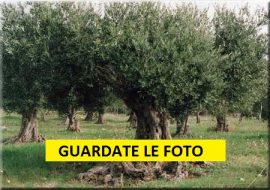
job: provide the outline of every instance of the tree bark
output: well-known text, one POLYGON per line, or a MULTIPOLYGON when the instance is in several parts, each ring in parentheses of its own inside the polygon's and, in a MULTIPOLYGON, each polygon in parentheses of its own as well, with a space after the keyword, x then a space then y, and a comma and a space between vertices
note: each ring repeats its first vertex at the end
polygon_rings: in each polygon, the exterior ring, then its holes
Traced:
MULTIPOLYGON (((86 172, 79 175, 79 179, 85 181, 90 182, 94 182, 95 184, 118 185, 123 185, 123 181, 124 177, 132 180, 139 181, 147 181, 161 177, 167 179, 177 179, 177 180, 185 178, 188 176, 187 167, 186 169, 187 163, 179 162, 122 162, 118 163, 102 163, 97 165, 86 172)), ((139 96, 135 94, 131 94, 133 95, 124 100, 127 106, 136 114, 137 118, 137 125, 135 139, 171 139, 168 122, 168 118, 166 113, 156 109, 153 106, 149 105, 149 102, 138 98, 139 96)))
POLYGON ((184 115, 177 118, 176 121, 176 131, 173 135, 174 138, 176 136, 189 135, 190 131, 188 124, 188 116, 189 118, 188 114, 184 114, 184 115))
POLYGON ((104 124, 105 122, 104 116, 104 112, 100 112, 99 110, 98 115, 98 119, 96 123, 97 124, 104 124))
MULTIPOLYGON (((86 172, 79 175, 79 179, 84 181, 91 182, 98 184, 119 186, 123 186, 124 182, 124 177, 136 181, 147 181, 158 178, 173 179, 179 180, 187 177, 188 175, 187 168, 186 170, 187 163, 177 162, 121 162, 117 163, 105 163, 99 164, 86 172)), ((166 113, 155 110, 152 106, 141 105, 138 107, 144 109, 136 109, 138 105, 134 105, 133 110, 136 114, 138 120, 136 131, 136 139, 172 139, 169 131, 168 118, 166 113)))
POLYGON ((68 124, 67 129, 68 131, 79 132, 81 131, 79 123, 79 120, 78 122, 75 116, 75 108, 72 108, 72 106, 69 110, 69 112, 67 116, 68 124))
POLYGON ((22 118, 20 131, 18 135, 18 136, 5 140, 4 139, 4 143, 17 143, 36 142, 42 142, 46 139, 41 135, 39 134, 38 129, 37 114, 37 110, 35 109, 32 110, 27 113, 22 114, 22 118))
POLYGON ((217 125, 215 130, 217 131, 228 132, 229 130, 229 125, 225 115, 218 115, 217 117, 216 115, 217 125))
POLYGON ((177 135, 181 134, 182 129, 184 120, 181 118, 182 119, 178 118, 176 120, 176 132, 171 136, 175 137, 177 135))
POLYGON ((169 130, 168 119, 166 113, 162 112, 159 112, 150 107, 145 106, 144 109, 140 110, 141 111, 136 111, 137 121, 136 139, 171 139, 171 136, 169 130))
POLYGON ((200 112, 197 112, 196 115, 196 123, 199 124, 201 120, 200 119, 200 112))
POLYGON ((260 110, 258 114, 258 120, 262 120, 262 113, 263 109, 262 102, 260 102, 260 110))
POLYGON ((188 120, 188 114, 185 119, 183 133, 184 137, 186 135, 191 136, 190 127, 189 129, 188 120))
POLYGON ((161 130, 161 139, 170 139, 172 138, 170 132, 169 128, 169 124, 168 115, 164 112, 159 113, 160 115, 160 125, 159 123, 161 130))

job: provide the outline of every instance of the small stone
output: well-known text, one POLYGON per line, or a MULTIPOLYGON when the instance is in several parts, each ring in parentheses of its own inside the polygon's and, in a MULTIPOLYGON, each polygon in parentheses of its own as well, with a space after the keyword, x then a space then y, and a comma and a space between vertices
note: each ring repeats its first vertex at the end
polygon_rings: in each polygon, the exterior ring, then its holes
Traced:
POLYGON ((7 183, 10 183, 10 180, 7 180, 7 183))
POLYGON ((245 181, 245 179, 244 178, 240 178, 240 181, 245 181))

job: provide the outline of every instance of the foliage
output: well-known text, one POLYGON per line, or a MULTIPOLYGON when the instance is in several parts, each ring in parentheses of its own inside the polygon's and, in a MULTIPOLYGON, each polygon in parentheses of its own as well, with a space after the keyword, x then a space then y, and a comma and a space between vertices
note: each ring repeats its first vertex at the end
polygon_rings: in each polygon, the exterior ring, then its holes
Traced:
POLYGON ((90 112, 95 112, 104 113, 107 106, 112 105, 113 102, 116 101, 116 98, 112 91, 113 90, 106 85, 99 82, 95 82, 91 87, 82 84, 77 88, 79 93, 77 96, 79 105, 82 105, 85 111, 90 112))
POLYGON ((80 90, 83 86, 88 89, 92 88, 95 75, 93 71, 93 64, 95 63, 94 56, 96 51, 95 46, 98 34, 96 24, 99 19, 91 6, 91 5, 85 3, 79 4, 72 2, 63 2, 61 3, 55 3, 54 6, 51 6, 50 13, 51 18, 49 27, 50 31, 49 44, 50 61, 49 68, 49 74, 50 76, 46 82, 47 86, 46 91, 46 96, 51 106, 60 112, 67 113, 70 108, 77 108, 81 106, 79 100, 80 90))
POLYGON ((17 5, 5 3, 1 5, 2 12, 1 23, 2 21, 1 39, 3 58, 3 106, 6 111, 13 111, 24 114, 37 108, 41 105, 41 98, 43 94, 43 85, 42 81, 45 77, 46 70, 45 66, 48 59, 48 46, 47 42, 48 32, 46 25, 48 24, 47 5, 46 3, 18 3, 17 5))
POLYGON ((104 16, 98 15, 89 3, 62 2, 60 3, 30 3, 13 5, 9 4, 2 4, 2 17, 3 27, 1 33, 1 40, 3 47, 3 69, 4 73, 3 84, 4 110, 23 113, 38 107, 48 107, 46 104, 62 113, 66 113, 69 109, 82 107, 93 111, 104 110, 104 106, 111 104, 115 100, 114 91, 124 101, 129 97, 139 99, 141 104, 155 107, 156 110, 169 112, 172 117, 180 117, 207 105, 213 113, 219 114, 231 111, 250 112, 254 103, 262 99, 266 92, 266 63, 263 59, 266 47, 266 40, 265 35, 259 33, 259 26, 264 24, 265 17, 264 13, 259 11, 253 17, 246 6, 237 13, 224 8, 218 8, 211 24, 207 15, 207 10, 199 10, 195 5, 182 5, 172 10, 155 3, 114 3, 105 7, 104 16))
POLYGON ((129 114, 130 111, 122 100, 118 98, 117 98, 112 102, 114 103, 112 103, 107 107, 106 111, 119 114, 129 114))
POLYGON ((121 96, 126 96, 126 94, 135 94, 147 104, 158 108, 167 110, 171 106, 179 112, 185 109, 190 109, 197 106, 204 99, 206 95, 214 86, 217 58, 216 53, 213 49, 213 39, 209 33, 206 12, 202 12, 192 5, 178 7, 175 12, 157 4, 151 3, 140 3, 142 4, 131 3, 123 4, 115 3, 106 8, 103 24, 104 46, 101 55, 107 67, 104 77, 107 79, 121 96))
POLYGON ((224 84, 223 88, 216 102, 214 109, 216 113, 221 113, 225 114, 230 111, 238 111, 242 112, 251 110, 254 103, 262 98, 266 92, 266 62, 264 58, 266 51, 266 36, 259 33, 259 27, 263 22, 265 18, 263 12, 258 11, 255 15, 251 16, 251 14, 247 7, 244 7, 237 12, 224 8, 217 8, 213 21, 215 29, 215 48, 219 50, 224 59, 220 62, 219 67, 221 74, 219 77, 223 80, 224 84))

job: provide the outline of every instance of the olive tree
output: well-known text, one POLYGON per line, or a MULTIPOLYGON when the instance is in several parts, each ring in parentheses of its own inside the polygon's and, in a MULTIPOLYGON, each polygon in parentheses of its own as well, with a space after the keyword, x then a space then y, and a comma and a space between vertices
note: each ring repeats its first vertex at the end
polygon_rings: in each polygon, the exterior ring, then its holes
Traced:
POLYGON ((105 42, 103 55, 106 68, 108 72, 104 74, 109 80, 128 106, 135 112, 138 119, 138 126, 136 134, 136 138, 143 139, 164 139, 171 138, 168 129, 167 121, 168 108, 174 106, 178 109, 177 116, 198 105, 200 100, 203 100, 206 94, 210 89, 215 78, 212 71, 215 70, 216 54, 213 48, 213 39, 208 30, 208 23, 205 11, 201 12, 192 6, 182 6, 173 11, 150 3, 145 3, 140 5, 132 4, 115 4, 107 9, 104 16, 103 29, 105 42))
POLYGON ((60 3, 55 3, 51 11, 51 15, 49 43, 50 62, 49 66, 50 76, 47 81, 46 96, 51 106, 60 112, 67 115, 68 121, 68 125, 67 129, 71 131, 80 131, 79 125, 76 119, 76 109, 82 106, 79 101, 80 92, 79 91, 81 85, 92 85, 92 79, 94 78, 93 71, 93 64, 94 60, 93 56, 95 52, 94 46, 96 38, 95 39, 96 29, 96 23, 98 18, 91 5, 84 3, 62 2, 60 3))
POLYGON ((246 110, 251 109, 253 105, 257 100, 261 99, 264 89, 266 89, 266 62, 264 58, 266 51, 266 39, 264 34, 260 34, 259 31, 260 27, 264 22, 265 17, 263 12, 257 10, 256 14, 252 15, 246 6, 237 12, 226 8, 217 8, 213 22, 215 29, 215 48, 219 50, 220 54, 223 58, 219 65, 219 69, 221 73, 220 77, 223 81, 224 85, 218 98, 213 106, 217 121, 217 130, 224 131, 228 131, 228 125, 226 117, 227 113, 231 111, 238 111, 243 112, 246 110))
POLYGON ((3 70, 3 106, 5 111, 16 112, 22 115, 21 126, 19 134, 6 142, 26 142, 33 141, 37 142, 45 140, 38 132, 37 119, 37 111, 42 103, 41 99, 43 95, 43 79, 45 78, 46 68, 45 66, 48 58, 48 51, 47 36, 48 32, 47 27, 49 17, 47 13, 48 4, 44 3, 29 3, 7 4, 5 3, 1 5, 1 25, 2 23, 1 38, 2 52, 3 60, 2 64, 3 70))
MULTIPOLYGON (((179 105, 190 104, 187 110, 197 106, 200 101, 205 98, 207 92, 211 90, 215 80, 214 74, 211 72, 216 69, 217 55, 213 47, 214 39, 210 33, 206 24, 207 20, 206 14, 200 11, 191 5, 179 7, 175 10, 168 9, 157 4, 151 3, 125 3, 127 4, 114 3, 106 8, 102 21, 101 46, 99 54, 100 56, 100 61, 96 69, 101 79, 105 80, 115 90, 118 95, 135 114, 137 118, 136 139, 171 139, 167 118, 170 114, 169 107, 179 102, 179 104, 174 108, 179 110, 176 116, 178 116, 186 111, 179 105)), ((183 172, 183 163, 162 163, 158 162, 145 164, 121 163, 124 173, 136 178, 140 177, 144 179, 149 178, 153 178, 168 172, 166 176, 170 178, 181 178, 186 176, 186 172, 183 172)), ((90 180, 100 172, 104 175, 111 175, 107 172, 114 170, 112 168, 120 165, 104 165, 93 168, 81 177, 90 180)), ((112 174, 111 181, 115 182, 117 176, 112 174)))

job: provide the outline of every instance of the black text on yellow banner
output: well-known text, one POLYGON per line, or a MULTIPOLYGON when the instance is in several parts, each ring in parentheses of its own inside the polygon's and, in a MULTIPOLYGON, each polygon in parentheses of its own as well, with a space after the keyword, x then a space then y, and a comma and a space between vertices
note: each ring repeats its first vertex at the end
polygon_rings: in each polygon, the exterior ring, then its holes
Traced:
POLYGON ((46 140, 46 161, 69 161, 76 162, 87 161, 98 162, 141 161, 226 161, 226 140, 119 140, 113 139, 115 140, 46 140))

